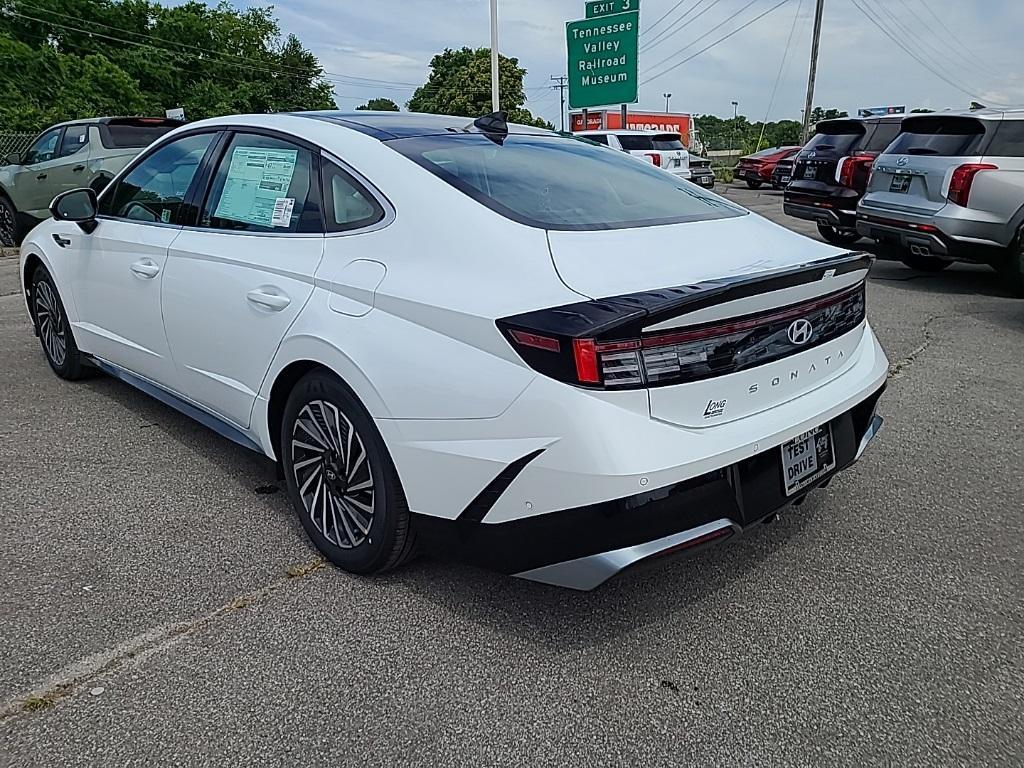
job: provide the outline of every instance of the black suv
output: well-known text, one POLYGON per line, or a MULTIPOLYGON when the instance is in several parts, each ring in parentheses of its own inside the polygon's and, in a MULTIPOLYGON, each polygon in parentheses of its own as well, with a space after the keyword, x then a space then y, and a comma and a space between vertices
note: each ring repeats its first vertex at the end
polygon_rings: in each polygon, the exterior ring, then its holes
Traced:
POLYGON ((816 222, 820 234, 826 241, 838 245, 850 245, 860 238, 856 228, 856 208, 867 187, 874 160, 899 134, 903 116, 887 116, 862 119, 843 118, 819 122, 816 133, 795 158, 791 181, 784 191, 784 210, 787 215, 816 222))

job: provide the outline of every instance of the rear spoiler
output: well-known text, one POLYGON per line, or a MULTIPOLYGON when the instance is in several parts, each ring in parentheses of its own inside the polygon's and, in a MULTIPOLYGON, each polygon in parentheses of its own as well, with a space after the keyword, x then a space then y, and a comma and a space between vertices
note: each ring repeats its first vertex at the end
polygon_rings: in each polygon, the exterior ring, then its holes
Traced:
POLYGON ((547 333, 570 338, 600 338, 612 331, 617 335, 640 335, 643 327, 711 306, 809 283, 852 272, 869 270, 876 259, 873 255, 863 252, 853 252, 789 269, 763 274, 730 276, 693 284, 615 296, 529 312, 503 319, 500 323, 503 329, 519 328, 537 333, 547 333))

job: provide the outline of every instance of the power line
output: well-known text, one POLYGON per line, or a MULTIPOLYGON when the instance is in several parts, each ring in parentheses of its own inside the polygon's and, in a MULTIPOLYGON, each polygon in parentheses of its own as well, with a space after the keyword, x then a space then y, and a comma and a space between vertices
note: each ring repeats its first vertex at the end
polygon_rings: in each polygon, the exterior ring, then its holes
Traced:
POLYGON ((648 72, 657 68, 671 60, 684 51, 691 48, 703 39, 707 37, 718 29, 739 16, 752 6, 756 4, 760 0, 751 0, 746 4, 740 10, 724 19, 716 25, 686 45, 676 51, 656 64, 644 69, 648 72))
MULTIPOLYGON (((677 9, 686 0, 679 0, 674 5, 655 22, 640 32, 641 37, 647 34, 653 34, 653 30, 665 19, 677 9)), ((694 6, 689 9, 682 14, 681 18, 685 18, 694 8, 701 4, 705 0, 695 0, 694 6)))
POLYGON ((802 8, 803 0, 798 0, 798 3, 784 51, 783 55, 772 90, 768 106, 762 124, 761 132, 754 152, 760 151, 760 145, 765 133, 766 125, 775 101, 776 96, 786 62, 789 55, 797 24, 802 8))
POLYGON ((731 32, 727 34, 695 53, 683 59, 660 73, 648 77, 640 82, 641 86, 672 71, 718 45, 777 9, 791 0, 781 0, 773 6, 731 32))
MULTIPOLYGON (((946 36, 953 46, 961 49, 963 61, 969 62, 977 67, 979 72, 984 72, 987 76, 999 78, 1006 76, 1010 73, 999 71, 985 62, 975 58, 976 52, 966 45, 946 24, 930 7, 926 0, 917 0, 946 33, 946 36)), ((929 24, 920 17, 917 18, 941 41, 942 35, 938 34, 929 24)))
MULTIPOLYGON (((696 21, 705 14, 713 9, 722 0, 713 0, 709 5, 694 16, 687 20, 684 15, 675 21, 672 25, 657 36, 656 39, 648 41, 640 50, 647 51, 671 38, 676 36, 680 31, 696 21)), ((694 10, 697 6, 689 10, 694 10)))

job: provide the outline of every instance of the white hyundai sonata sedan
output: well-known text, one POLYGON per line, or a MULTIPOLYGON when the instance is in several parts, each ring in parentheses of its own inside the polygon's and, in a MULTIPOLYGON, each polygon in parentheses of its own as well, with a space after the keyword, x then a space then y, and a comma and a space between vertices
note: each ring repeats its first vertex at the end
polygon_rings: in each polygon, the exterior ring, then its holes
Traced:
POLYGON ((639 561, 743 534, 856 462, 881 425, 875 408, 886 380, 887 361, 865 317, 865 282, 872 258, 810 241, 683 180, 608 148, 504 121, 501 113, 478 119, 403 113, 312 113, 220 117, 183 126, 149 147, 97 197, 89 189, 64 193, 52 203, 53 218, 31 231, 20 254, 27 308, 51 369, 67 380, 100 368, 279 463, 292 502, 310 538, 326 557, 349 572, 368 574, 396 567, 419 547, 448 552, 517 576, 586 590, 639 561))

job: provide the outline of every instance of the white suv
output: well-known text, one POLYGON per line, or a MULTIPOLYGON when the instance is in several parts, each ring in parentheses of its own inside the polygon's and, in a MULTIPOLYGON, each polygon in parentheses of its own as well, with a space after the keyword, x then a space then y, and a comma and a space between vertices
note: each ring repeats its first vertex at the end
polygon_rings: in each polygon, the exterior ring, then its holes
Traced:
POLYGON ((872 258, 814 242, 626 155, 493 116, 476 119, 413 113, 311 113, 219 117, 180 128, 151 146, 97 197, 91 188, 64 192, 24 242, 20 263, 26 305, 51 369, 67 380, 101 369, 279 463, 292 504, 308 535, 327 558, 353 573, 383 572, 408 558, 417 542, 522 577, 586 590, 637 561, 734 537, 805 497, 858 459, 880 426, 875 410, 889 367, 865 316, 865 281, 872 258))
POLYGON ((574 135, 629 153, 684 179, 690 179, 689 154, 682 142, 679 134, 662 132, 651 130, 594 130, 578 132, 574 135))

